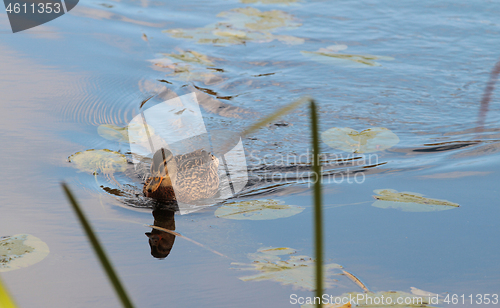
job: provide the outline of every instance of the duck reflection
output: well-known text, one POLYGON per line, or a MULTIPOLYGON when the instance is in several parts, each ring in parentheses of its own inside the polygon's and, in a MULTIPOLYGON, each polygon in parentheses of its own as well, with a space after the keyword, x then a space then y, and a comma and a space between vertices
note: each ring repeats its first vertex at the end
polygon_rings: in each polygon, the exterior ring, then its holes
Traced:
MULTIPOLYGON (((149 244, 151 248, 151 255, 156 258, 161 259, 166 258, 169 254, 172 248, 175 241, 176 236, 174 234, 156 229, 152 229, 152 231, 145 233, 149 240, 149 244)), ((159 208, 154 210, 153 211, 154 223, 153 225, 164 229, 171 230, 175 230, 175 224, 174 215, 175 211, 171 209, 159 208)))

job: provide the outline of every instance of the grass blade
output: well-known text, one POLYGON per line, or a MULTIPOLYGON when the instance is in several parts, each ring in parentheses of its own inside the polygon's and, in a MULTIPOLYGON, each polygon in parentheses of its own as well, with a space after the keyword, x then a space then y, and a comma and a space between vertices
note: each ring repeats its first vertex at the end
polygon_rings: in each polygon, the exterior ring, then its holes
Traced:
POLYGON ((242 138, 252 133, 266 125, 271 122, 277 119, 299 107, 305 103, 312 102, 312 98, 305 97, 286 105, 270 115, 267 116, 255 123, 245 129, 241 134, 242 138))
MULTIPOLYGON (((304 97, 300 99, 288 104, 269 115, 263 118, 257 122, 249 126, 241 132, 238 136, 239 137, 243 138, 254 132, 267 125, 271 122, 283 116, 304 104, 308 102, 312 102, 312 98, 304 97)), ((221 146, 220 145, 220 149, 217 149, 219 154, 220 153, 224 154, 230 151, 232 147, 232 139, 221 146)))
POLYGON ((154 97, 154 95, 151 95, 151 96, 143 100, 140 105, 139 109, 140 109, 144 106, 146 102, 150 100, 150 99, 154 97))
POLYGON ((363 292, 369 292, 369 290, 363 282, 358 278, 351 273, 344 270, 343 271, 344 275, 348 277, 350 279, 361 288, 365 291, 363 292))
POLYGON ((1 279, 0 280, 0 307, 3 308, 17 308, 17 307, 14 301, 4 286, 1 279))
MULTIPOLYGON (((321 170, 319 158, 320 149, 319 148, 319 143, 318 122, 315 102, 311 99, 310 103, 311 123, 313 158, 314 200, 314 224, 315 246, 316 272, 316 297, 322 298, 323 288, 323 237, 322 214, 322 204, 321 181, 321 170)), ((315 307, 322 307, 321 301, 315 307)))
POLYGON ((180 234, 180 233, 164 228, 157 226, 151 225, 147 225, 147 226, 160 231, 172 234, 178 237, 182 238, 210 251, 220 256, 233 260, 235 260, 223 254, 204 245, 198 242, 180 234))
POLYGON ((483 131, 487 112, 488 112, 489 106, 494 88, 500 74, 500 61, 499 59, 491 72, 489 80, 483 94, 480 107, 480 111, 477 122, 476 129, 476 133, 479 133, 483 131))
POLYGON ((122 303, 123 307, 130 308, 134 307, 120 281, 111 264, 91 227, 84 214, 73 195, 66 184, 62 182, 62 186, 68 199, 70 202, 90 242, 98 258, 113 286, 119 298, 122 303))

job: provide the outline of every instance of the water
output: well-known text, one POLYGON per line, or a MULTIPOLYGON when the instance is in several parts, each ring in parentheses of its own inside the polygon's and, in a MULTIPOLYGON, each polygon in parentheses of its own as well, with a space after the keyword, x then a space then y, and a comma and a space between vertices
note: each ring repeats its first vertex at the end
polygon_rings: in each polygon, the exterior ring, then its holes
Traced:
MULTIPOLYGON (((281 106, 306 95, 316 98, 319 106, 321 132, 334 127, 349 127, 359 131, 372 127, 387 127, 400 138, 398 145, 377 153, 377 163, 368 168, 350 163, 354 155, 322 145, 329 174, 365 170, 362 184, 332 183, 325 185, 325 258, 356 274, 372 291, 406 291, 414 287, 435 293, 470 294, 499 293, 497 204, 499 119, 500 114, 495 94, 487 115, 484 134, 475 134, 480 100, 491 70, 498 58, 499 4, 490 0, 471 3, 421 1, 417 4, 370 1, 305 1, 288 5, 243 4, 236 1, 195 2, 135 1, 83 1, 69 14, 34 29, 12 35, 6 15, 0 16, 0 68, 2 162, 0 236, 28 233, 44 240, 52 251, 40 264, 1 274, 21 307, 107 307, 119 305, 58 185, 64 179, 76 193, 137 306, 152 307, 256 307, 288 307, 291 292, 307 297, 313 293, 270 281, 244 282, 237 278, 257 273, 235 271, 231 262, 249 263, 247 255, 262 247, 292 247, 301 255, 313 256, 311 196, 307 182, 291 180, 277 186, 268 182, 252 182, 245 200, 269 198, 304 207, 302 213, 286 218, 262 221, 217 219, 213 213, 220 205, 188 215, 175 216, 176 231, 230 258, 224 258, 179 237, 165 260, 152 258, 144 224, 153 224, 151 209, 132 207, 100 187, 117 187, 109 177, 79 172, 66 160, 71 154, 89 149, 109 149, 126 153, 129 145, 105 139, 97 134, 99 124, 126 125, 139 111, 141 100, 166 89, 179 95, 189 93, 193 85, 232 108, 202 108, 207 128, 238 131, 281 106), (216 14, 248 6, 262 11, 279 10, 293 16, 283 27, 268 30, 271 35, 294 36, 295 40, 250 39, 244 44, 199 44, 194 39, 176 38, 161 30, 202 28, 219 22, 235 24, 239 17, 227 18, 216 14), (376 189, 407 191, 460 204, 459 208, 435 212, 410 212, 372 207, 376 189), (207 55, 213 67, 189 63, 195 75, 176 73, 170 68, 154 64, 166 54, 179 54, 181 50, 192 50, 207 55), (301 51, 314 52, 332 45, 346 45, 338 54, 375 55, 380 67, 339 59, 317 61, 301 51), (348 164, 338 164, 338 159, 347 159, 348 164)), ((308 109, 302 107, 270 126, 244 139, 251 175, 268 178, 274 173, 296 172, 289 158, 306 154, 310 145, 308 109), (288 158, 284 163, 277 163, 281 154, 288 158)), ((337 276, 337 286, 325 292, 336 295, 362 290, 344 276, 337 276)), ((141 187, 140 179, 116 173, 117 181, 141 187)), ((226 36, 238 40, 238 31, 225 27, 226 36)), ((160 103, 161 98, 153 98, 148 104, 160 103)))

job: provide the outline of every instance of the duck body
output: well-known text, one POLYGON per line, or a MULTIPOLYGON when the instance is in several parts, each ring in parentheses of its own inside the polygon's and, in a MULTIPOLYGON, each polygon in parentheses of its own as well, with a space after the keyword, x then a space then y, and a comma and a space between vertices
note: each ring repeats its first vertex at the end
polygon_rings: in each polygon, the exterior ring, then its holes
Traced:
POLYGON ((219 188, 219 179, 218 172, 219 160, 212 154, 204 150, 199 150, 186 154, 174 156, 168 149, 163 148, 154 153, 151 169, 151 175, 146 181, 143 188, 144 195, 151 198, 168 201, 178 201, 187 203, 202 199, 211 198, 216 194, 219 188))

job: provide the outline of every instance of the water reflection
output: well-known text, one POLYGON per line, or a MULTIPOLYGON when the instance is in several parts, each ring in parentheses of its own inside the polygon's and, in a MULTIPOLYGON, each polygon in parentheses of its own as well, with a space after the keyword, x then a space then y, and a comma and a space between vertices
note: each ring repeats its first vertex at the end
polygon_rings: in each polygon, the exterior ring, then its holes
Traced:
MULTIPOLYGON (((156 258, 163 259, 167 257, 170 253, 175 241, 176 235, 159 229, 153 228, 151 232, 144 233, 149 238, 149 243, 151 250, 151 255, 156 258)), ((153 225, 167 230, 175 230, 175 222, 174 218, 175 212, 172 208, 158 208, 152 211, 154 219, 153 225)))

